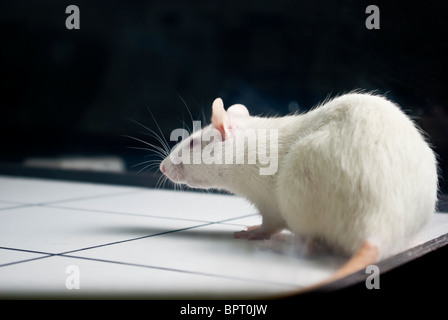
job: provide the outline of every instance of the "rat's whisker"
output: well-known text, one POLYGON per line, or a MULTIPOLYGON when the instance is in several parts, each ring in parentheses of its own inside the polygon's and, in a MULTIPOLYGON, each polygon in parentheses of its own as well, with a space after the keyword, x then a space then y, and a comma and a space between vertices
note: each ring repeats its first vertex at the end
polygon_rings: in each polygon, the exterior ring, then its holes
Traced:
POLYGON ((165 149, 169 152, 170 149, 169 144, 165 137, 163 132, 160 127, 152 112, 148 106, 146 106, 148 111, 150 114, 161 136, 161 137, 164 141, 165 142, 161 145, 164 145, 165 149))
MULTIPOLYGON (((155 153, 154 154, 150 154, 142 156, 145 158, 152 157, 160 157, 161 161, 162 160, 167 156, 165 154, 163 155, 155 153)), ((152 149, 147 148, 143 148, 143 149, 152 150, 152 149)))
POLYGON ((153 164, 150 164, 144 167, 138 171, 139 173, 145 171, 145 170, 147 171, 151 171, 153 169, 158 169, 159 165, 160 164, 156 164, 152 163, 153 164), (147 169, 149 170, 146 170, 147 169))
POLYGON ((156 184, 157 187, 158 185, 158 188, 165 189, 166 189, 166 183, 170 181, 169 180, 167 176, 163 175, 161 175, 158 180, 156 184))
POLYGON ((157 160, 148 160, 150 161, 145 161, 132 165, 131 168, 134 168, 139 166, 142 165, 149 163, 152 163, 157 160))
POLYGON ((148 142, 138 138, 131 136, 125 135, 125 137, 135 140, 151 147, 158 151, 162 154, 168 155, 169 153, 164 149, 160 147, 148 142))
POLYGON ((169 153, 170 151, 170 146, 165 144, 165 141, 161 139, 158 135, 154 134, 151 134, 146 132, 142 132, 142 134, 146 135, 152 138, 154 138, 160 143, 162 148, 167 152, 169 153))
POLYGON ((164 156, 166 155, 165 151, 159 151, 152 148, 144 147, 127 146, 129 147, 125 147, 129 149, 144 150, 154 152, 153 154, 149 154, 144 156, 144 157, 157 156, 163 155, 164 156))
POLYGON ((163 160, 155 159, 151 159, 153 160, 144 161, 137 164, 132 165, 131 168, 133 168, 143 165, 149 165, 160 166, 160 164, 162 161, 163 160))
POLYGON ((151 148, 141 147, 128 147, 126 148, 140 150, 150 151, 153 153, 149 155, 146 156, 158 156, 162 158, 164 158, 169 155, 163 152, 158 151, 151 148))
POLYGON ((167 178, 169 177, 163 176, 165 177, 163 181, 163 185, 162 186, 164 189, 167 188, 166 185, 171 183, 171 181, 167 178))
POLYGON ((177 94, 180 99, 186 108, 188 113, 190 117, 191 122, 192 122, 193 124, 194 120, 192 116, 192 114, 190 110, 190 109, 185 101, 180 95, 181 94, 177 94))
MULTIPOLYGON (((161 144, 163 148, 167 151, 170 149, 169 146, 162 133, 161 132, 162 136, 159 136, 155 131, 140 123, 139 122, 132 119, 129 120, 140 126, 151 133, 152 134, 150 134, 146 132, 143 134, 149 135, 149 136, 154 138, 161 144)), ((153 117, 154 121, 156 120, 153 117)), ((151 114, 152 116, 152 113, 151 114)))
MULTIPOLYGON (((200 103, 194 99, 195 104, 199 110, 199 115, 198 113, 197 119, 202 118, 202 122, 201 123, 205 125, 207 123, 207 119, 206 118, 203 104, 200 103)), ((198 121, 200 121, 199 119, 198 121)))
POLYGON ((156 188, 161 189, 159 188, 164 188, 164 184, 166 183, 167 177, 163 175, 161 175, 157 181, 156 184, 156 188))

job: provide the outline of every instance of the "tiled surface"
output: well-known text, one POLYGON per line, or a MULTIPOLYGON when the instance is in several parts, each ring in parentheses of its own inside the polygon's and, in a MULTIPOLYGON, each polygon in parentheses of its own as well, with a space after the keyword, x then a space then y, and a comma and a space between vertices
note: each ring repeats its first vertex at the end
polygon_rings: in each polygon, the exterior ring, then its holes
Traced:
POLYGON ((129 216, 122 214, 114 214, 99 212, 92 212, 85 210, 80 210, 46 207, 48 206, 31 206, 12 209, 5 209, 0 211, 0 239, 2 247, 24 249, 55 254, 90 247, 133 239, 194 226, 198 224, 181 220, 173 220, 136 216, 129 216))
POLYGON ((0 266, 5 266, 9 264, 13 264, 18 262, 21 261, 31 260, 33 259, 47 257, 48 255, 40 253, 18 250, 4 249, 0 249, 0 266))
POLYGON ((290 252, 295 250, 293 244, 284 242, 251 242, 233 239, 233 233, 242 229, 247 225, 259 224, 261 220, 252 206, 243 199, 228 195, 205 194, 79 183, 9 177, 2 176, 0 180, 0 296, 27 295, 64 295, 71 296, 143 294, 150 297, 177 297, 204 296, 208 297, 257 296, 265 297, 286 292, 323 278, 333 271, 334 265, 320 266, 311 274, 296 272, 305 262, 290 252), (66 286, 67 275, 66 268, 72 264, 80 269, 80 290, 69 290, 66 286))
MULTIPOLYGON (((0 296, 13 297, 17 295, 82 297, 91 296, 131 296, 135 295, 158 298, 209 297, 217 298, 238 297, 272 297, 319 281, 327 277, 343 263, 343 259, 318 253, 304 254, 304 246, 286 233, 284 240, 250 241, 233 239, 233 233, 248 225, 257 224, 261 221, 254 208, 244 200, 233 196, 125 187, 0 176, 0 296), (70 289, 70 281, 74 266, 80 289, 70 289)), ((435 231, 429 237, 448 232, 448 221, 445 215, 439 215, 431 226, 435 231)))
POLYGON ((59 256, 50 258, 35 260, 3 268, 1 272, 2 290, 7 291, 9 297, 22 296, 25 291, 29 295, 37 296, 41 295, 61 297, 120 297, 147 296, 157 298, 213 297, 233 296, 239 292, 249 294, 258 295, 262 292, 282 292, 284 286, 278 285, 243 281, 234 279, 160 269, 143 266, 136 266, 120 263, 116 263, 59 256), (79 273, 79 289, 67 289, 66 282, 72 283, 70 278, 74 273, 71 266, 77 266, 79 273))

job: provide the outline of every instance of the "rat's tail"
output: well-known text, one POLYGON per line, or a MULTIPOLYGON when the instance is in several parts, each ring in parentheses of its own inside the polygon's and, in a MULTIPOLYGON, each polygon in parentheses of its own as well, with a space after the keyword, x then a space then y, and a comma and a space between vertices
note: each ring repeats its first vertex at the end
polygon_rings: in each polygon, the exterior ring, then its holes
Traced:
POLYGON ((309 293, 315 290, 320 289, 324 286, 337 280, 341 279, 350 275, 365 268, 370 265, 378 262, 380 254, 379 246, 372 241, 367 240, 363 244, 356 254, 355 253, 351 259, 334 273, 333 275, 326 279, 318 283, 294 292, 292 294, 296 294, 309 293))
POLYGON ((345 277, 360 270, 364 269, 368 266, 372 264, 377 263, 379 259, 379 247, 371 241, 365 241, 357 253, 344 265, 339 269, 328 279, 323 282, 319 286, 326 284, 345 277))

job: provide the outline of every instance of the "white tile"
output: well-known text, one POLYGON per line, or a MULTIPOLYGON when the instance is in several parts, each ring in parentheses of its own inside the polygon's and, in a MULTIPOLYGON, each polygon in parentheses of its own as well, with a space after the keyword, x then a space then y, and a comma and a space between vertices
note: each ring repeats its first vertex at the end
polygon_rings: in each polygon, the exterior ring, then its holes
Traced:
POLYGON ((140 188, 113 186, 91 183, 73 182, 27 178, 0 176, 0 201, 33 204, 50 202, 54 201, 58 201, 111 194, 145 190, 140 188))
POLYGON ((430 221, 426 226, 415 238, 409 248, 419 245, 448 233, 448 213, 435 213, 430 221))
POLYGON ((58 253, 112 242, 125 240, 192 226, 196 224, 192 222, 127 215, 84 211, 72 209, 54 208, 42 206, 35 206, 12 209, 0 210, 0 247, 21 249, 52 253, 58 253))
POLYGON ((190 298, 195 297, 206 298, 253 297, 266 297, 289 291, 290 287, 286 286, 258 283, 196 274, 149 268, 59 256, 52 257, 4 267, 0 267, 0 297, 28 296, 83 297, 120 297, 142 295, 151 298, 190 298), (79 290, 74 287, 75 281, 79 286, 79 290))
POLYGON ((244 216, 256 213, 256 209, 245 199, 231 195, 211 194, 150 189, 146 191, 133 194, 118 195, 111 197, 103 197, 100 199, 88 199, 57 204, 58 206, 87 209, 110 212, 128 213, 169 218, 187 219, 212 222, 232 218, 244 216))
POLYGON ((284 242, 278 242, 277 246, 273 246, 271 241, 250 241, 233 238, 233 232, 240 230, 240 226, 232 225, 215 224, 207 226, 135 241, 131 243, 125 243, 73 253, 74 256, 104 259, 165 268, 169 268, 213 275, 217 275, 240 279, 244 279, 266 283, 273 283, 286 285, 303 286, 315 283, 328 277, 345 261, 341 258, 322 255, 301 256, 295 253, 294 243, 284 242))
POLYGON ((41 254, 37 253, 20 251, 7 249, 1 249, 0 247, 0 266, 6 264, 14 263, 20 261, 42 257, 46 256, 45 254, 41 254))

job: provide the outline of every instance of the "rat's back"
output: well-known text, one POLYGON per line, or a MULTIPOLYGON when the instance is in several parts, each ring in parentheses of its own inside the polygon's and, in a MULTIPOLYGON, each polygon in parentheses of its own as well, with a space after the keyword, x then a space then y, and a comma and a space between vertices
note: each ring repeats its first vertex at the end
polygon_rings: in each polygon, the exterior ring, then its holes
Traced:
POLYGON ((296 233, 323 240, 349 254, 356 252, 365 240, 372 240, 378 242, 383 257, 400 250, 405 243, 401 240, 407 239, 416 233, 426 224, 434 210, 437 198, 437 167, 434 153, 412 121, 393 103, 382 97, 368 94, 353 93, 341 96, 301 116, 302 122, 298 137, 283 160, 277 182, 277 192, 281 212, 289 227, 296 233))

